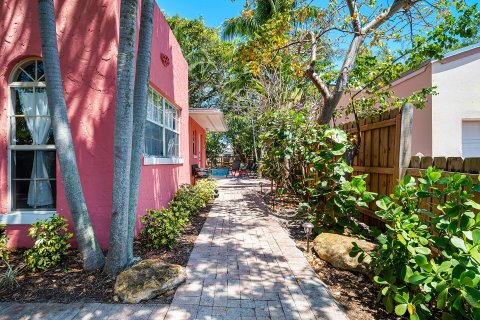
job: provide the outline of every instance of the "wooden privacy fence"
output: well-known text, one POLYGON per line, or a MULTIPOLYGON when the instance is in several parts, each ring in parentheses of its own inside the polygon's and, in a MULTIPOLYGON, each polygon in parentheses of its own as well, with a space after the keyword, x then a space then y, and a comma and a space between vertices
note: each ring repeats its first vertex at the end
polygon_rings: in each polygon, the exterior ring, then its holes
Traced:
MULTIPOLYGON (((480 171, 480 158, 466 158, 464 159, 460 157, 437 157, 433 158, 428 156, 427 157, 411 156, 410 166, 405 172, 415 178, 424 177, 426 169, 431 166, 444 170, 443 175, 453 174, 457 172, 464 174, 472 179, 474 183, 478 183, 478 175, 480 171)), ((437 208, 438 200, 435 198, 426 198, 421 201, 420 207, 435 214, 440 214, 440 212, 437 208)), ((480 194, 477 194, 473 200, 480 203, 480 194)), ((425 221, 429 221, 429 217, 423 215, 422 220, 425 221)))
MULTIPOLYGON (((461 172, 472 178, 476 184, 480 170, 480 158, 442 157, 425 157, 411 156, 411 136, 413 116, 413 105, 406 105, 400 110, 396 109, 385 112, 376 118, 364 119, 360 121, 361 142, 357 156, 353 160, 354 175, 368 174, 366 181, 368 191, 378 193, 379 196, 392 194, 398 179, 402 177, 407 173, 417 178, 425 175, 425 170, 430 166, 445 170, 444 174, 450 174, 454 172, 461 172)), ((369 209, 360 209, 360 220, 372 226, 384 227, 383 221, 373 213, 377 208, 375 204, 371 203, 369 209)), ((342 125, 341 128, 351 135, 356 136, 358 132, 357 124, 353 121, 342 125)), ((425 199, 425 205, 435 203, 435 199, 425 199)), ((480 202, 479 196, 476 200, 480 202)), ((435 208, 433 213, 437 213, 435 208)))
MULTIPOLYGON (((407 104, 400 110, 396 109, 385 112, 376 118, 364 119, 360 120, 360 125, 361 139, 358 153, 353 161, 354 175, 369 174, 366 180, 367 186, 367 190, 383 195, 391 194, 396 183, 400 176, 402 176, 408 166, 411 154, 411 133, 413 117, 413 105, 407 104)), ((376 205, 372 202, 369 209, 361 209, 360 220, 372 226, 383 226, 383 222, 375 215, 376 205)), ((352 136, 356 136, 358 132, 357 123, 354 121, 342 125, 341 128, 352 136)))

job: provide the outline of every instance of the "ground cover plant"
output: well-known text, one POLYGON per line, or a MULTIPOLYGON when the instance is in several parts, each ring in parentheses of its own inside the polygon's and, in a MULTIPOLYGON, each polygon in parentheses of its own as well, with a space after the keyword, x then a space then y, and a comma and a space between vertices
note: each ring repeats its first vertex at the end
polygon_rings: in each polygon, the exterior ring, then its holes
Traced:
MULTIPOLYGON (((394 312, 400 316, 407 314, 413 319, 422 319, 438 317, 445 319, 480 319, 480 205, 472 199, 480 193, 480 185, 474 185, 472 179, 460 173, 445 175, 441 171, 430 167, 423 178, 415 179, 407 174, 399 183, 391 197, 383 197, 377 201, 379 209, 376 214, 386 222, 387 231, 378 237, 380 249, 372 254, 375 276, 374 280, 381 288, 380 298, 389 312, 394 312)), ((361 250, 357 247, 352 251, 352 255, 361 254, 361 250)))
POLYGON ((145 241, 147 247, 157 249, 163 247, 172 248, 177 242, 185 227, 188 225, 190 216, 198 213, 200 209, 204 208, 210 200, 214 199, 216 184, 214 180, 204 179, 197 182, 195 186, 187 185, 182 185, 176 193, 173 199, 169 203, 168 207, 157 210, 148 210, 146 215, 142 216, 142 222, 144 226, 142 230, 142 237, 145 241))
POLYGON ((5 227, 4 225, 0 225, 0 260, 7 260, 8 256, 7 246, 8 242, 8 237, 5 232, 5 227))

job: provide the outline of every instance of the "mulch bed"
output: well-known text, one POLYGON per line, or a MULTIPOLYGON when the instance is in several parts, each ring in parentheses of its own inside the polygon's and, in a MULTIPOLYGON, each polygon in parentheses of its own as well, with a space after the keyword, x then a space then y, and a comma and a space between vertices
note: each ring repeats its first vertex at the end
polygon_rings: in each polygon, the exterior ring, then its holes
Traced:
MULTIPOLYGON (((78 251, 70 250, 61 264, 54 269, 35 273, 29 272, 25 268, 21 269, 17 277, 17 284, 0 287, 0 302, 55 302, 60 303, 89 302, 113 303, 113 291, 115 278, 105 274, 100 270, 87 272, 82 269, 82 259, 78 251)), ((146 248, 139 239, 135 240, 134 247, 135 255, 143 259, 154 258, 163 260, 167 262, 186 266, 195 241, 206 219, 211 206, 208 206, 197 215, 191 216, 191 224, 187 227, 175 247, 171 250, 164 249, 154 250, 146 248)), ((10 253, 9 262, 14 270, 23 264, 23 250, 17 250, 10 253)), ((173 298, 174 290, 148 302, 150 303, 170 303, 173 298)), ((0 274, 4 274, 6 270, 5 264, 0 262, 0 274)))
MULTIPOLYGON (((306 254, 307 243, 305 239, 305 234, 301 225, 303 221, 298 220, 295 216, 296 209, 298 205, 298 199, 290 195, 277 196, 275 200, 275 210, 272 214, 284 221, 283 225, 287 230, 296 243, 298 248, 300 248, 313 268, 328 287, 338 303, 342 306, 348 317, 353 320, 369 320, 398 319, 395 315, 387 313, 381 303, 375 303, 379 291, 368 277, 361 274, 338 269, 334 267, 327 262, 319 258, 312 249, 311 253, 306 254)), ((267 204, 271 203, 270 197, 265 194, 264 199, 267 204)))

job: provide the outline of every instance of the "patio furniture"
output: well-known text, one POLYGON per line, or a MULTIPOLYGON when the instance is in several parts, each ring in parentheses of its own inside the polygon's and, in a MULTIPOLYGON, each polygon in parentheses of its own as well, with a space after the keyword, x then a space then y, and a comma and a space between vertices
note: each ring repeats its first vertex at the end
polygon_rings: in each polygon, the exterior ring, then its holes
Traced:
POLYGON ((234 178, 237 173, 240 175, 241 171, 240 172, 241 161, 237 159, 238 160, 234 160, 232 167, 230 167, 228 173, 227 171, 226 177, 230 176, 229 175, 229 174, 233 176, 234 178))
POLYGON ((254 163, 252 167, 253 168, 249 170, 247 174, 249 176, 247 177, 258 178, 258 172, 260 168, 260 165, 256 163, 254 163))
POLYGON ((196 164, 192 165, 192 173, 195 179, 209 178, 209 172, 205 168, 201 168, 197 165, 199 164, 196 164))

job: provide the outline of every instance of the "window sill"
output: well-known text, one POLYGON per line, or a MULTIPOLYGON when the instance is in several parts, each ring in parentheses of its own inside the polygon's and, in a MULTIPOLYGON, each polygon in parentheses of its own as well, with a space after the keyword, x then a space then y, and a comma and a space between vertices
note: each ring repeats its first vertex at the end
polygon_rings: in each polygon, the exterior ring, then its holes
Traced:
POLYGON ((0 224, 9 225, 31 225, 37 221, 47 219, 53 216, 57 211, 15 211, 7 214, 0 214, 0 224))
POLYGON ((183 158, 170 158, 150 157, 145 157, 144 160, 144 165, 160 165, 179 164, 183 164, 184 162, 183 158))

